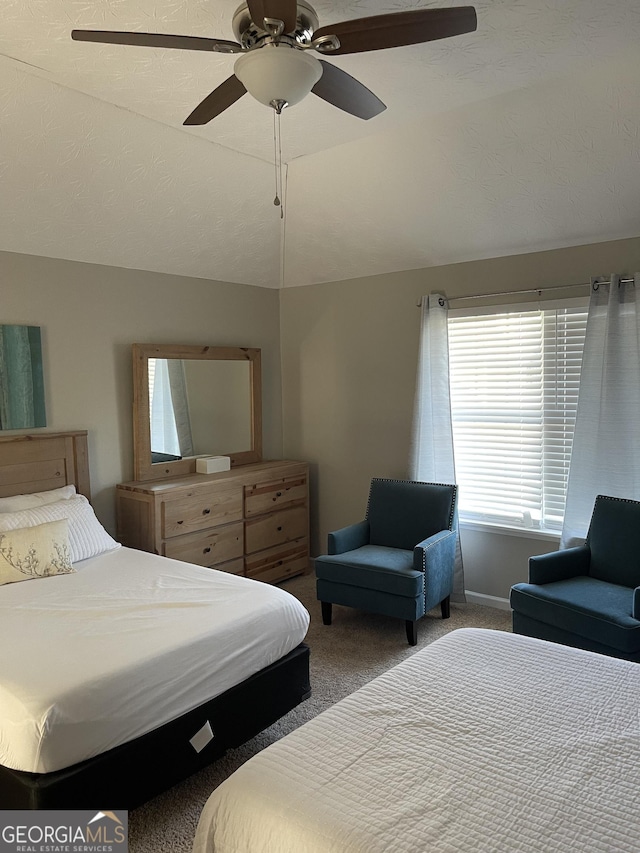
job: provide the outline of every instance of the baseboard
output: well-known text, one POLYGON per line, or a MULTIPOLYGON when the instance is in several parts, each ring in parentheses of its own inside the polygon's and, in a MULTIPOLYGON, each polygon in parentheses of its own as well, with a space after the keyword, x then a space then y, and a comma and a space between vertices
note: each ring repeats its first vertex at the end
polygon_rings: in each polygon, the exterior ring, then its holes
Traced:
POLYGON ((473 604, 478 604, 492 607, 503 610, 511 610, 509 599, 465 590, 465 594, 467 602, 473 604))

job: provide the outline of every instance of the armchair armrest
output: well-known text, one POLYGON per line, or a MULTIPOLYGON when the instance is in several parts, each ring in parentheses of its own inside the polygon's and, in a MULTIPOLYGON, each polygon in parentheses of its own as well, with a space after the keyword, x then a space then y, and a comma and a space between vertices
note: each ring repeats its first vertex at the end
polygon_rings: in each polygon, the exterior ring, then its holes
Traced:
POLYGON ((415 570, 420 571, 430 570, 436 567, 437 563, 447 559, 453 560, 455 553, 456 531, 450 530, 443 530, 429 537, 416 545, 413 552, 413 566, 415 570))
POLYGON ((529 562, 529 582, 533 584, 543 584, 567 579, 588 573, 590 564, 590 547, 583 545, 541 555, 530 557, 529 562))
POLYGON ((633 596, 632 613, 632 617, 637 620, 640 620, 640 587, 635 587, 633 596))
POLYGON ((444 530, 433 535, 424 540, 414 547, 413 558, 413 568, 424 573, 425 597, 428 606, 433 606, 448 596, 452 592, 456 542, 456 531, 444 530))
POLYGON ((335 555, 347 552, 369 544, 370 537, 368 520, 364 520, 328 534, 328 555, 335 555))

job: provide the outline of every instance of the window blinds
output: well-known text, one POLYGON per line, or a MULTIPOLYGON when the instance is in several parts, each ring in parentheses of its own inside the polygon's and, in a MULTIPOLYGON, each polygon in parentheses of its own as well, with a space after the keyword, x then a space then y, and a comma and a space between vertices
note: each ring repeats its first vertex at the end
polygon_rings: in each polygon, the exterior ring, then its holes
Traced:
POLYGON ((556 308, 547 310, 528 310, 476 316, 450 316, 448 320, 452 416, 457 478, 460 490, 460 518, 519 527, 553 530, 561 530, 577 401, 587 313, 586 308, 556 308))

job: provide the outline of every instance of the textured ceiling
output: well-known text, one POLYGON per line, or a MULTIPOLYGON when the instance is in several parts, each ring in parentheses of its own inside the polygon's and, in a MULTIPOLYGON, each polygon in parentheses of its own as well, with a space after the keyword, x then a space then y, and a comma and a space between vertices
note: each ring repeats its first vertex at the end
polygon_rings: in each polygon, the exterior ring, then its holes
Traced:
MULTIPOLYGON (((0 188, 6 201, 0 210, 0 249, 271 287, 297 285, 640 235, 640 114, 638 110, 640 11, 639 0, 483 0, 477 3, 478 32, 428 44, 330 59, 364 83, 389 106, 386 112, 366 123, 311 96, 282 115, 283 152, 286 163, 286 217, 281 221, 274 205, 273 114, 247 95, 204 128, 183 128, 182 121, 202 98, 233 72, 234 56, 73 42, 71 28, 129 30, 231 38, 236 0, 3 0, 0 39, 0 188)), ((314 2, 321 26, 354 17, 461 3, 402 0, 351 0, 345 3, 314 2)))

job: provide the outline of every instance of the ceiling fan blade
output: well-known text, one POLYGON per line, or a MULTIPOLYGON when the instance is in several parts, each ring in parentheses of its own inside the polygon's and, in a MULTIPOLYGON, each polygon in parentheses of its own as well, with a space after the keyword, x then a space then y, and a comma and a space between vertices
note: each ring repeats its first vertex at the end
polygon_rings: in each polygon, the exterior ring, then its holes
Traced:
POLYGON ((236 76, 232 75, 207 96, 192 112, 182 124, 187 125, 204 125, 214 118, 238 100, 247 91, 245 87, 236 76))
POLYGON ((464 33, 475 31, 477 27, 477 19, 474 7, 466 6, 443 9, 425 9, 394 13, 351 20, 320 28, 314 32, 313 41, 332 35, 337 36, 341 44, 335 51, 320 43, 317 49, 328 54, 337 55, 389 48, 425 42, 449 37, 464 33))
POLYGON ((311 90, 316 95, 342 110, 363 119, 370 119, 385 110, 386 106, 381 100, 359 81, 336 66, 324 61, 320 60, 323 67, 323 74, 311 90))
POLYGON ((100 31, 72 30, 71 35, 73 40, 111 44, 207 51, 212 52, 234 53, 242 51, 242 46, 236 42, 218 39, 188 36, 134 32, 100 31))
POLYGON ((262 28, 264 18, 269 18, 283 21, 284 25, 284 32, 288 33, 296 30, 297 14, 297 4, 296 0, 247 0, 247 4, 253 22, 262 28))

